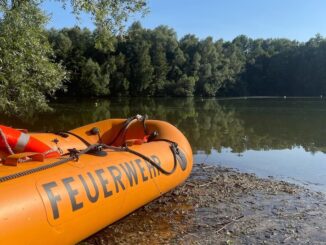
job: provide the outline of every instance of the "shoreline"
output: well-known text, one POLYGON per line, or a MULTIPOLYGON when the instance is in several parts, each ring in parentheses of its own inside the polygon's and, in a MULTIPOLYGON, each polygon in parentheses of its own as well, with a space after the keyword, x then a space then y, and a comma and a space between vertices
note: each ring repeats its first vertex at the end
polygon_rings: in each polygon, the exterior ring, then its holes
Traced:
POLYGON ((186 182, 182 185, 99 232, 79 244, 126 244, 130 243, 143 244, 160 244, 164 243, 173 244, 209 244, 216 243, 220 244, 285 243, 315 243, 326 241, 326 234, 322 231, 326 231, 326 199, 324 195, 284 181, 259 178, 253 174, 244 173, 228 168, 204 164, 195 164, 191 175, 186 182))

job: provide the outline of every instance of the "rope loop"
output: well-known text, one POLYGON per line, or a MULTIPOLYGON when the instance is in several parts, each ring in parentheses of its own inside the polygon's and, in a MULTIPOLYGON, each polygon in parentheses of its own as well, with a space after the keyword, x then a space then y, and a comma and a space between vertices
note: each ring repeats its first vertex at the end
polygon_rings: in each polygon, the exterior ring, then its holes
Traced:
POLYGON ((77 162, 79 161, 79 159, 80 151, 79 151, 75 148, 71 148, 73 149, 68 149, 69 155, 70 158, 77 162))
POLYGON ((8 151, 11 155, 15 154, 11 147, 10 146, 4 133, 1 128, 0 130, 0 135, 8 151))

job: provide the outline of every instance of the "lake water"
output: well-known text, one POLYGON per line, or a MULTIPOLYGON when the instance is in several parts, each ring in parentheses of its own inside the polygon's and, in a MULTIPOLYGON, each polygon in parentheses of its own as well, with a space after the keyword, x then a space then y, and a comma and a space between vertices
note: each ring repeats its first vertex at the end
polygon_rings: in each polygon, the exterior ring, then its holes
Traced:
POLYGON ((178 127, 188 138, 193 148, 195 162, 203 162, 236 168, 244 172, 251 172, 263 177, 271 176, 275 178, 297 183, 304 185, 315 190, 326 192, 326 101, 319 99, 243 99, 225 100, 190 98, 185 99, 165 98, 154 99, 146 98, 121 98, 110 100, 97 100, 75 99, 52 104, 55 111, 36 115, 23 120, 1 116, 0 123, 36 131, 51 131, 68 130, 92 122, 107 118, 128 117, 137 114, 147 114, 149 118, 166 120, 178 127))

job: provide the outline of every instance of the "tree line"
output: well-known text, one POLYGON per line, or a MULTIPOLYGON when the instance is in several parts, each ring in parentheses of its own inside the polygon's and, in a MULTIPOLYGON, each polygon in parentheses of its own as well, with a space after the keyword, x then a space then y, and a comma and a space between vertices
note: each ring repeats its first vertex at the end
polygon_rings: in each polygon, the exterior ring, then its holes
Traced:
POLYGON ((239 96, 319 96, 325 93, 325 83, 326 39, 318 34, 306 42, 284 39, 252 39, 244 35, 240 35, 231 41, 215 40, 211 37, 200 39, 194 35, 186 35, 179 39, 173 29, 166 26, 159 26, 154 29, 145 29, 136 21, 125 33, 123 26, 130 14, 147 12, 146 0, 104 1, 60 1, 64 6, 69 5, 77 16, 82 12, 89 13, 93 18, 96 29, 92 31, 78 27, 46 30, 45 26, 49 19, 42 10, 39 0, 2 0, 0 4, 0 112, 24 116, 32 111, 44 111, 49 109, 48 102, 54 97, 62 96, 77 97, 81 96, 102 97, 127 96, 176 96, 183 97, 200 96, 204 97, 239 96))
MULTIPOLYGON (((0 112, 12 115, 19 115, 23 117, 33 111, 43 111, 51 109, 48 104, 50 98, 53 98, 58 90, 64 89, 64 84, 69 78, 65 69, 59 62, 55 62, 55 54, 52 47, 49 42, 45 27, 50 18, 42 9, 42 4, 47 0, 0 0, 0 112)), ((146 0, 130 0, 118 1, 114 0, 98 1, 76 0, 53 0, 62 5, 63 8, 70 7, 72 13, 78 17, 81 13, 88 13, 92 18, 94 24, 97 30, 92 45, 101 50, 106 50, 110 45, 111 36, 121 33, 129 16, 135 13, 144 14, 148 11, 146 0)), ((93 64, 89 62, 90 70, 93 64)))
POLYGON ((159 26, 154 29, 143 28, 139 22, 134 22, 123 36, 108 36, 100 49, 96 47, 96 38, 98 30, 92 31, 77 27, 58 30, 52 29, 47 32, 49 40, 54 50, 56 62, 62 64, 68 72, 69 77, 64 95, 101 97, 112 96, 178 96, 182 97, 195 96, 211 97, 218 96, 319 96, 325 94, 326 90, 326 39, 318 35, 306 42, 301 42, 285 39, 252 39, 244 35, 239 36, 230 41, 221 40, 214 41, 212 37, 202 39, 190 34, 178 39, 175 30, 166 26, 159 26))

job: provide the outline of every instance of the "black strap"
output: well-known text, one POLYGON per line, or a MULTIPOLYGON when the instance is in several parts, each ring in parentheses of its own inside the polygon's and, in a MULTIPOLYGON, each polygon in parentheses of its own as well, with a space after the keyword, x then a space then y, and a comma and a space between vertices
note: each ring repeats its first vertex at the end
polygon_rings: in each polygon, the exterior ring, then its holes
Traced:
POLYGON ((126 133, 127 130, 131 124, 134 120, 139 120, 140 117, 143 124, 145 136, 147 133, 147 128, 145 122, 147 120, 148 116, 146 115, 143 116, 139 115, 135 115, 137 116, 130 117, 124 122, 121 128, 117 134, 114 138, 108 145, 112 145, 120 138, 124 137, 126 133))
POLYGON ((115 151, 128 152, 132 154, 136 155, 148 162, 154 167, 164 174, 166 175, 170 175, 174 173, 176 169, 177 165, 177 155, 179 155, 179 150, 176 143, 174 143, 169 146, 173 155, 174 161, 173 169, 169 171, 164 169, 150 158, 142 154, 127 147, 118 147, 102 144, 94 144, 89 146, 85 149, 80 151, 73 149, 69 150, 69 157, 60 160, 46 165, 23 171, 13 174, 1 177, 0 178, 0 183, 4 182, 21 177, 41 171, 45 170, 61 165, 70 161, 78 161, 80 155, 86 154, 90 152, 95 150, 104 148, 106 149, 110 149, 115 151))
POLYGON ((123 132, 129 125, 132 121, 136 119, 136 116, 134 116, 129 118, 123 123, 123 124, 121 128, 115 137, 108 145, 113 145, 117 140, 123 132))
POLYGON ((62 136, 60 135, 66 134, 71 135, 77 138, 84 143, 87 147, 91 146, 91 144, 83 138, 80 136, 69 131, 62 131, 60 132, 54 134, 56 134, 62 136))
MULTIPOLYGON (((116 151, 125 151, 140 157, 149 163, 159 171, 166 175, 170 175, 174 173, 176 169, 177 165, 177 156, 181 157, 177 143, 167 139, 154 139, 159 135, 155 130, 151 135, 149 141, 162 141, 166 142, 170 144, 170 149, 173 155, 174 163, 172 170, 169 171, 164 169, 159 165, 151 159, 145 155, 139 152, 135 151, 131 149, 126 146, 121 147, 111 146, 121 135, 126 133, 126 131, 130 125, 135 119, 139 120, 139 115, 132 117, 127 119, 124 123, 122 127, 116 136, 111 142, 110 144, 91 144, 80 136, 69 131, 62 131, 55 134, 59 135, 63 137, 67 137, 66 134, 71 135, 77 138, 84 143, 87 147, 86 149, 79 151, 75 149, 69 149, 69 157, 47 165, 38 167, 32 169, 1 177, 0 178, 0 183, 23 176, 28 175, 33 173, 51 168, 73 160, 78 161, 80 155, 88 153, 95 150, 101 150, 102 148, 109 149, 116 151)), ((144 115, 146 116, 142 116, 142 121, 144 129, 145 135, 147 134, 147 128, 145 122, 148 116, 144 115)))
POLYGON ((123 147, 125 150, 126 151, 140 157, 151 164, 154 167, 159 171, 166 175, 170 175, 174 173, 176 169, 177 165, 177 159, 176 155, 179 154, 179 151, 176 143, 170 145, 170 148, 173 155, 174 160, 174 164, 172 170, 169 171, 164 169, 159 165, 151 159, 145 155, 142 154, 127 147, 128 146, 123 147))
POLYGON ((70 161, 76 160, 79 156, 93 150, 99 146, 99 144, 94 144, 81 151, 75 152, 71 156, 52 163, 50 163, 50 164, 37 167, 27 170, 12 174, 6 176, 0 177, 0 183, 4 182, 21 177, 45 170, 61 165, 70 161))

